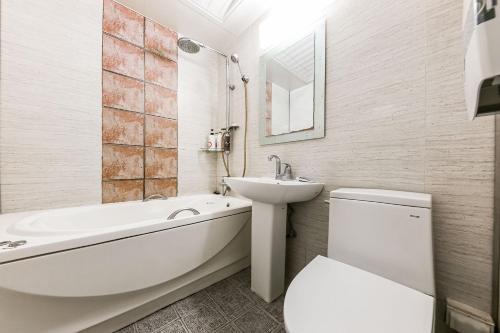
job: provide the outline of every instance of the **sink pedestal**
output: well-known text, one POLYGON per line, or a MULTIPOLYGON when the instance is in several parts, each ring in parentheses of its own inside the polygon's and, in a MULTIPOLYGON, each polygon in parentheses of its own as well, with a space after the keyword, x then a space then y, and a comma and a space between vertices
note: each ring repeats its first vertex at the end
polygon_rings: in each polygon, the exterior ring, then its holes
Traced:
POLYGON ((285 278, 286 231, 287 204, 270 204, 253 201, 252 208, 251 275, 251 290, 268 302, 272 302, 284 292, 285 278))
POLYGON ((228 177, 224 179, 232 190, 252 200, 252 206, 251 275, 251 289, 267 302, 271 302, 284 292, 285 268, 286 232, 287 204, 311 200, 323 191, 324 184, 298 181, 286 181, 267 178, 254 178, 228 177))

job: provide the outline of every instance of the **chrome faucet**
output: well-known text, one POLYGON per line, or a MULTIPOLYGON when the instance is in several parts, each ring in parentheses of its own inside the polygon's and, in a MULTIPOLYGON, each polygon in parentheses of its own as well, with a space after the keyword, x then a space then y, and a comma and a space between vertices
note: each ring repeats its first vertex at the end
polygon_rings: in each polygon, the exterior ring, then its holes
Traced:
POLYGON ((226 183, 225 178, 226 177, 223 177, 221 183, 222 196, 226 196, 227 192, 229 192, 231 190, 229 185, 226 183))
POLYGON ((274 158, 276 163, 275 170, 275 179, 278 180, 292 180, 292 174, 291 165, 287 163, 281 163, 281 159, 276 155, 269 155, 268 157, 268 161, 272 161, 274 158), (283 164, 285 168, 282 174, 281 168, 282 164, 283 164))
POLYGON ((153 200, 164 200, 168 199, 168 197, 161 194, 153 194, 143 199, 144 203, 145 202, 153 200))
POLYGON ((274 158, 276 162, 275 171, 275 178, 278 179, 278 177, 281 173, 281 160, 279 156, 275 155, 269 155, 268 157, 268 161, 272 161, 274 158))

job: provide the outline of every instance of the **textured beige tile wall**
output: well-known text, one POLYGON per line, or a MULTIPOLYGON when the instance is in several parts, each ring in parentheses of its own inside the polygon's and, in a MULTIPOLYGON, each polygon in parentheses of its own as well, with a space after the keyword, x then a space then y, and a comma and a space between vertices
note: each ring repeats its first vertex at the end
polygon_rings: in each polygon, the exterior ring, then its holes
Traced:
POLYGON ((0 176, 2 212, 7 212, 100 203, 101 198, 101 48, 102 0, 62 0, 44 1, 28 0, 20 1, 9 0, 0 2, 1 23, 0 80, 0 108, 1 112, 0 139, 0 176))
POLYGON ((494 150, 495 125, 493 117, 478 119, 473 122, 467 121, 464 107, 462 38, 460 28, 462 11, 461 2, 451 1, 428 1, 426 5, 427 52, 426 57, 426 164, 425 191, 433 194, 435 227, 434 226, 437 276, 437 287, 441 295, 447 295, 486 311, 490 308, 491 296, 493 220, 494 150))
MULTIPOLYGON (((401 1, 376 0, 372 1, 349 1, 335 1, 327 16, 326 139, 260 147, 258 140, 258 69, 259 45, 257 25, 248 30, 233 50, 240 54, 242 68, 250 75, 249 153, 248 170, 250 176, 272 176, 275 165, 267 161, 266 156, 271 153, 279 154, 283 161, 291 163, 295 174, 308 177, 326 184, 324 194, 311 202, 293 205, 296 211, 293 217, 298 236, 287 243, 287 276, 292 277, 317 254, 327 254, 328 208, 323 202, 330 191, 340 187, 367 187, 432 193, 434 202, 433 218, 437 291, 440 298, 450 297, 485 311, 490 311, 491 295, 494 156, 494 118, 482 118, 471 122, 466 119, 463 88, 463 61, 461 33, 462 1, 451 0, 401 1)), ((234 175, 241 173, 242 149, 242 130, 236 134, 231 162, 234 175)), ((243 91, 239 84, 233 99, 233 121, 241 125, 243 117, 243 91)), ((220 166, 218 176, 223 174, 220 166)))

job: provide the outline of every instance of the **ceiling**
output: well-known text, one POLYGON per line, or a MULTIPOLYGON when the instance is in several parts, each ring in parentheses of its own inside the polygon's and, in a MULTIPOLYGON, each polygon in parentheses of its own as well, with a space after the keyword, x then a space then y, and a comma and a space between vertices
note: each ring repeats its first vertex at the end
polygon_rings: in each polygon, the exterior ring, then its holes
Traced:
POLYGON ((159 23, 172 28, 182 35, 192 37, 212 47, 228 53, 230 47, 242 33, 271 8, 273 1, 267 0, 116 0, 147 17, 151 18, 159 23))
POLYGON ((315 47, 314 34, 310 34, 304 38, 285 49, 272 58, 279 63, 290 72, 306 83, 314 82, 314 69, 315 47))
POLYGON ((223 23, 227 17, 231 15, 232 10, 238 7, 241 2, 240 0, 180 0, 197 10, 201 12, 199 13, 210 16, 219 22, 223 23))

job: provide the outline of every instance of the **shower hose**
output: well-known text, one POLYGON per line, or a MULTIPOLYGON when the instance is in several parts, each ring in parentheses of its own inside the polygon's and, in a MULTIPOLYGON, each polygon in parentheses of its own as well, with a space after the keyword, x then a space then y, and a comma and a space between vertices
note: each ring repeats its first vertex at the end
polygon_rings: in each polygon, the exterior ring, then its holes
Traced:
MULTIPOLYGON (((243 81, 244 89, 244 119, 245 117, 244 124, 244 135, 243 156, 243 167, 242 176, 243 178, 246 174, 247 158, 247 132, 248 112, 248 82, 243 81)), ((223 151, 222 154, 223 163, 227 174, 227 177, 230 177, 229 160, 228 158, 226 161, 226 152, 223 151)), ((230 135, 230 133, 226 131, 225 135, 230 135)))

